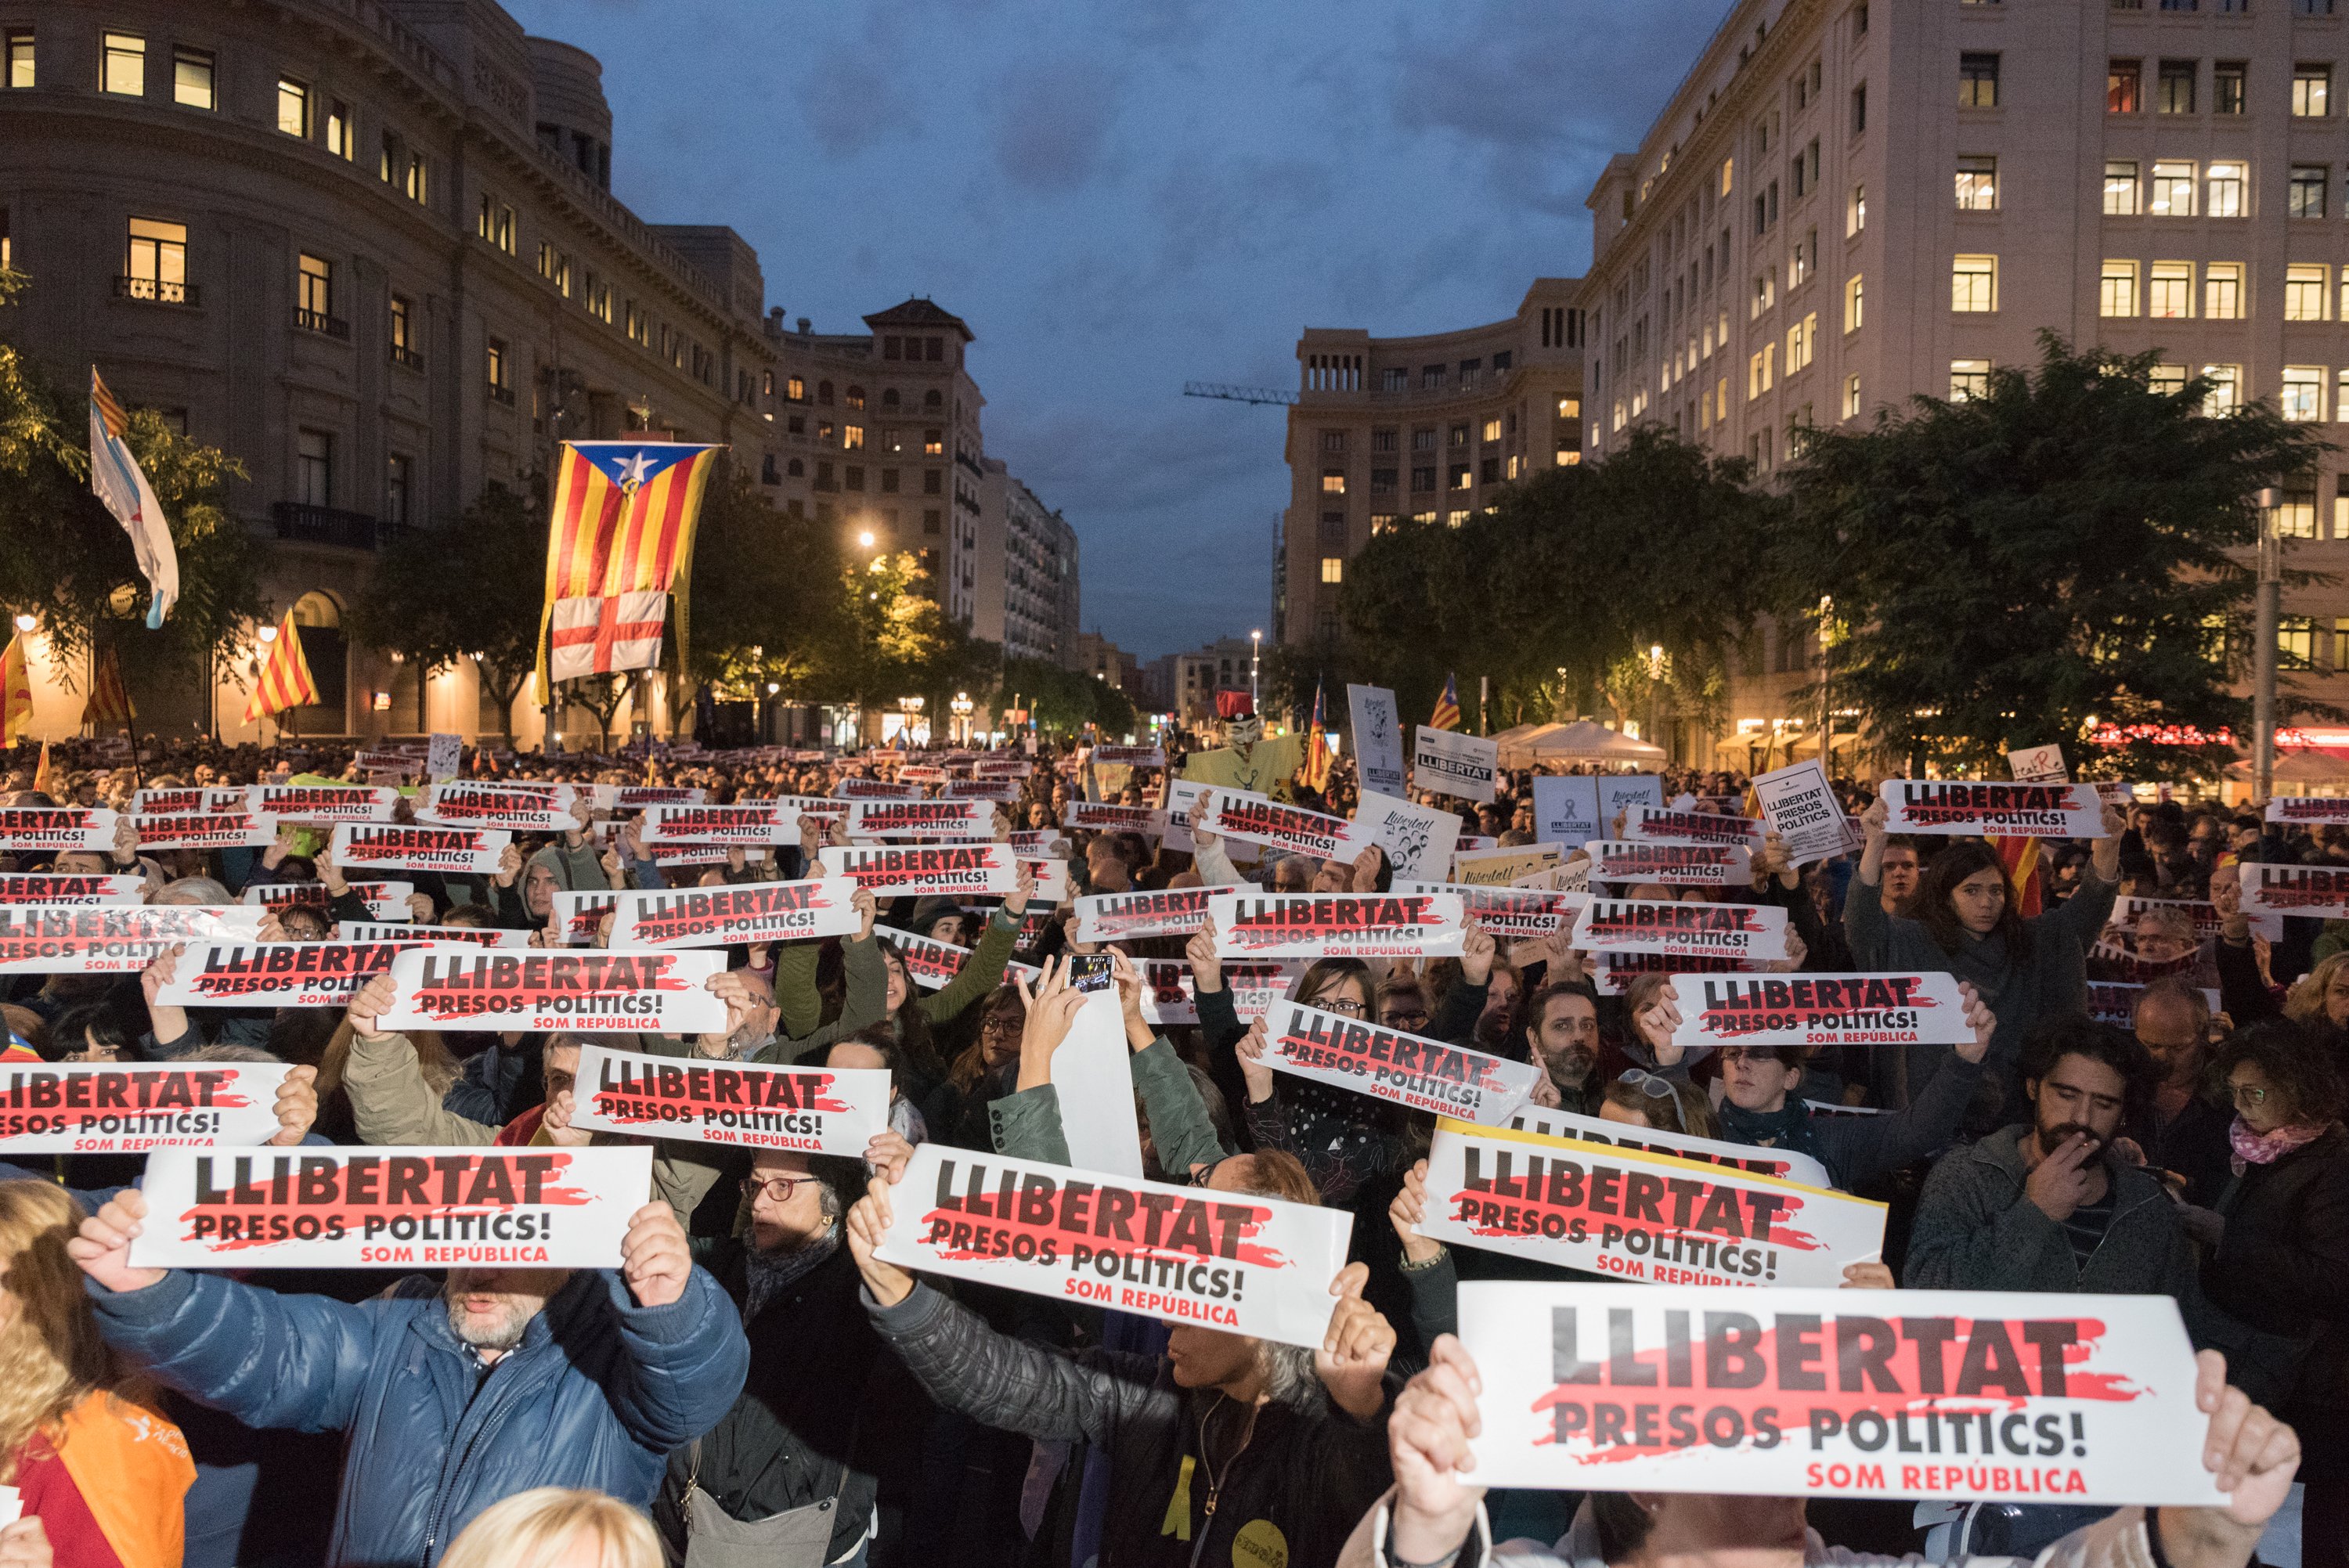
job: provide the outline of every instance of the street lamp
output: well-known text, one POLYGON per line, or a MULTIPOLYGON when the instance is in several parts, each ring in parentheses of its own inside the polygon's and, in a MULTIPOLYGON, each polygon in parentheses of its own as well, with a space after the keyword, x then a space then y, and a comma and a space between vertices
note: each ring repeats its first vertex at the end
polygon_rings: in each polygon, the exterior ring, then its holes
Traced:
POLYGON ((261 644, 266 645, 275 642, 279 630, 274 625, 264 625, 257 629, 256 635, 261 644))
POLYGON ((1660 644, 1652 644, 1640 661, 1650 682, 1646 732, 1641 738, 1652 745, 1660 727, 1658 717, 1661 684, 1668 674, 1669 663, 1665 651, 1660 644))
POLYGON ((869 530, 859 532, 858 542, 861 547, 870 549, 875 544, 875 535, 869 530))
POLYGON ((2275 755, 2275 709, 2277 685, 2277 638, 2279 626, 2282 543, 2276 513, 2282 499, 2279 488, 2271 485, 2259 490, 2254 498, 2259 513, 2255 614, 2254 767, 2253 786, 2254 800, 2264 801, 2271 797, 2275 755))
POLYGON ((36 617, 32 614, 21 613, 14 616, 14 623, 17 632, 29 634, 34 630, 37 623, 36 617))
POLYGON ((957 693, 948 705, 954 716, 954 738, 959 743, 968 743, 970 720, 976 706, 966 691, 957 693))
POLYGON ((1262 632, 1258 629, 1251 631, 1250 692, 1252 708, 1258 701, 1258 676, 1262 632))

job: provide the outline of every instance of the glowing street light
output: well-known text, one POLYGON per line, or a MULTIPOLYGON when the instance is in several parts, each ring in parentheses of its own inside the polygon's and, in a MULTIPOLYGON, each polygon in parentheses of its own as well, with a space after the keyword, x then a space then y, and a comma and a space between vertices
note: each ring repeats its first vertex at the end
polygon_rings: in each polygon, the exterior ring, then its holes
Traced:
POLYGON ((875 535, 868 530, 860 532, 858 536, 859 546, 869 549, 875 544, 875 535))
POLYGON ((256 634, 259 641, 264 645, 274 643, 278 635, 278 629, 274 625, 264 625, 257 629, 256 634))
POLYGON ((31 614, 20 613, 14 617, 14 623, 16 630, 21 633, 31 633, 36 625, 36 618, 31 614))

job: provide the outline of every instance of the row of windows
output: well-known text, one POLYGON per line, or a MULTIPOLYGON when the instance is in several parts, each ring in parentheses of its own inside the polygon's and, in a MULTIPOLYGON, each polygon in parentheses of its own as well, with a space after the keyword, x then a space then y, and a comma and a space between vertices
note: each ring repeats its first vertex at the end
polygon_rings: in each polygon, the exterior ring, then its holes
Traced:
MULTIPOLYGON (((1457 363, 1456 386, 1461 390, 1474 390, 1480 383, 1485 369, 1485 360, 1482 356, 1462 359, 1457 363)), ((1411 389, 1411 370, 1406 366, 1389 366, 1381 370, 1379 390, 1385 393, 1402 393, 1411 389)), ((1423 365, 1419 373, 1419 388, 1423 391, 1442 390, 1447 384, 1447 377, 1454 373, 1447 364, 1423 365)), ((1506 350, 1495 353, 1490 359, 1490 371, 1496 378, 1514 367, 1514 352, 1506 350)), ((1553 325, 1546 310, 1544 325, 1546 346, 1553 325)), ((1562 323, 1556 329, 1562 339, 1564 335, 1562 323)), ((1579 314, 1560 312, 1561 316, 1579 314)))

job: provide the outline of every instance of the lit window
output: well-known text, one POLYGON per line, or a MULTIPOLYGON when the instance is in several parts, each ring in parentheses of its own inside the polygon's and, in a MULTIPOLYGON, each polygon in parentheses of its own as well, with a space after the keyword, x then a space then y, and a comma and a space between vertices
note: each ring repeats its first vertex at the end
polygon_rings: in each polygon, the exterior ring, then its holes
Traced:
POLYGON ((2239 406, 2240 370, 2238 365, 2204 365, 2200 370, 2200 377, 2209 385, 2203 412, 2214 416, 2230 413, 2239 406))
POLYGON ((189 303, 186 278, 187 227, 182 224, 132 217, 129 222, 124 291, 129 297, 174 304, 189 303))
POLYGON ((2212 320, 2239 319, 2246 313, 2242 284, 2244 269, 2240 263, 2209 263, 2204 266, 2204 317, 2212 320))
POLYGON ((1994 108, 1998 103, 2000 57, 1997 53, 1970 53, 1961 54, 1959 105, 1962 108, 1994 108))
POLYGON ((355 123, 350 106, 340 100, 332 100, 326 122, 326 142, 329 152, 349 162, 355 159, 355 123))
POLYGON ((332 265, 327 260, 306 253, 298 255, 297 273, 297 322, 305 327, 316 331, 326 331, 332 314, 332 265))
POLYGON ((1496 418, 1488 419, 1484 424, 1482 434, 1482 440, 1486 443, 1495 443, 1501 439, 1503 432, 1501 420, 1496 418))
POLYGON ((1854 187, 1847 202, 1847 237, 1854 236, 1865 230, 1867 209, 1866 189, 1864 183, 1854 187))
POLYGON ((2295 66, 2292 87, 2292 114, 2297 118, 2320 118, 2329 115, 2330 65, 2303 63, 2295 66))
POLYGON ((310 135, 310 98, 308 87, 292 78, 280 77, 277 84, 277 128, 283 134, 305 139, 310 135))
MULTIPOLYGON (((2279 616, 2277 626, 2277 667, 2287 669, 2308 669, 2313 666, 2313 630, 2312 618, 2302 615, 2279 616)), ((2291 537, 2313 537, 2313 524, 2309 534, 2291 537)))
POLYGON ((2313 478, 2303 477, 2283 488, 2281 503, 2274 513, 2274 529, 2279 537, 2311 539, 2316 538, 2316 494, 2313 478))
POLYGON ((1955 183, 1956 206, 1962 211, 1994 211, 1997 207, 1997 160, 1994 156, 1963 155, 1958 159, 1955 183))
POLYGON ((2187 262, 2158 262, 2150 265, 2147 296, 2148 315, 2158 318, 2188 318, 2193 315, 2194 263, 2187 262))
POLYGON ((1962 313, 1988 313, 1996 311, 1997 257, 1986 255, 1954 257, 1951 276, 1951 310, 1962 313))
POLYGON ((1472 515, 1470 511, 1465 510, 1452 510, 1445 514, 1446 525, 1454 529, 1464 527, 1472 515))
POLYGON ((1861 379, 1857 373, 1847 377, 1844 386, 1843 408, 1844 418, 1855 418, 1861 412, 1861 379))
POLYGON ((2290 170, 2288 191, 2288 213, 2293 219, 2322 219, 2325 216, 2327 186, 2330 179, 2329 167, 2322 165, 2293 165, 2290 170))
POLYGON ((2220 61, 2214 67, 2214 114, 2234 116, 2245 113, 2247 63, 2240 61, 2220 61))
POLYGON ((1557 418, 1561 420, 1579 420, 1579 399, 1573 397, 1559 397, 1557 403, 1557 418))
POLYGON ((2116 114, 2133 114, 2140 111, 2141 62, 2134 59, 2113 59, 2108 61, 2106 112, 2116 114))
POLYGON ((1988 383, 1992 366, 1988 359, 1956 359, 1951 361, 1949 400, 1954 403, 1968 401, 1985 396, 1989 389, 1988 383))
POLYGON ((2139 210, 2140 193, 2137 161, 2131 160, 2108 160, 2105 165, 2103 190, 2103 211, 2106 215, 2136 215, 2139 210))
POLYGON ((1343 469, 1324 469, 1321 474, 1320 488, 1323 494, 1343 495, 1347 490, 1343 469))
POLYGON ((2314 422, 2323 418, 2323 386, 2327 372, 2321 366, 2286 366, 2282 373, 2279 410, 2285 419, 2297 422, 2314 422))
POLYGON ((2157 395, 2171 396, 2182 391, 2186 379, 2186 371, 2182 366, 2157 364, 2148 371, 2148 389, 2157 395))
POLYGON ((1843 330, 1847 333, 1858 329, 1863 324, 1864 309, 1864 280, 1862 274, 1855 274, 1847 280, 1845 291, 1845 315, 1843 330))
POLYGON ((1340 557, 1322 557, 1320 561, 1320 581, 1325 583, 1335 584, 1343 581, 1344 558, 1340 557))
POLYGON ((215 108, 214 62, 211 52, 178 46, 173 53, 174 77, 173 84, 174 102, 179 106, 208 110, 215 108))
POLYGON ((509 388, 509 357, 506 345, 502 339, 492 337, 486 341, 486 379, 492 389, 504 390, 509 388))
POLYGON ((6 86, 10 89, 33 88, 36 83, 36 67, 35 33, 28 29, 10 29, 5 34, 6 86))
POLYGON ((2100 278, 2099 315, 2105 317, 2135 317, 2137 314, 2137 293, 2138 269, 2136 261, 2106 259, 2103 263, 2100 278))
POLYGON ((2151 195, 2147 209, 2152 215, 2187 217, 2194 216, 2196 164, 2189 160, 2165 160, 2155 162, 2152 169, 2151 195))
POLYGON ((2326 319, 2326 297, 2329 291, 2330 268, 2323 264, 2290 264, 2285 272, 2284 318, 2291 321, 2319 321, 2326 319))
POLYGON ((141 36, 125 34, 108 33, 103 36, 103 51, 101 86, 104 92, 121 96, 144 97, 145 43, 141 36))
POLYGON ((2239 217, 2243 215, 2244 166, 2238 162, 2214 162, 2209 166, 2207 201, 2204 215, 2215 218, 2239 217))

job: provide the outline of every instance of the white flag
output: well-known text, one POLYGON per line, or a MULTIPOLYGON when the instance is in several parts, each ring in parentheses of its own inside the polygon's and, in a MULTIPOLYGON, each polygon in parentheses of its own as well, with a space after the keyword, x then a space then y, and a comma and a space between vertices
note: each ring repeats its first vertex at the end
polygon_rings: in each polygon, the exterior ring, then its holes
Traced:
POLYGON ((90 404, 90 447, 93 491, 129 535, 140 571, 151 586, 151 599, 146 624, 150 630, 160 628, 179 594, 179 576, 175 551, 160 501, 125 442, 126 417, 93 366, 90 404))

